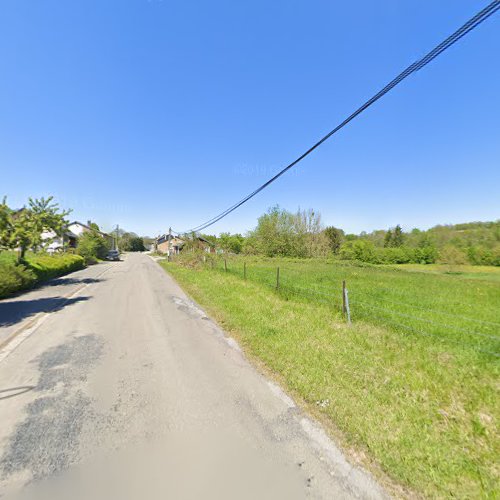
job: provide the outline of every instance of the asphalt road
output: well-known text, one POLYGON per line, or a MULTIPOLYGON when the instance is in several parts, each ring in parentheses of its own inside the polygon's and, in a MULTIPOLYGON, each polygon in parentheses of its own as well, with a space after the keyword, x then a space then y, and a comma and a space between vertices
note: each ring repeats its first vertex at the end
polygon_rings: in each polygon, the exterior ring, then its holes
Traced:
POLYGON ((237 343, 221 331, 148 255, 127 255, 123 261, 97 265, 54 281, 49 285, 0 303, 0 404, 0 498, 66 499, 211 498, 251 499, 338 498, 383 498, 383 491, 364 471, 350 465, 317 423, 307 418, 278 386, 265 378, 246 360, 237 343))

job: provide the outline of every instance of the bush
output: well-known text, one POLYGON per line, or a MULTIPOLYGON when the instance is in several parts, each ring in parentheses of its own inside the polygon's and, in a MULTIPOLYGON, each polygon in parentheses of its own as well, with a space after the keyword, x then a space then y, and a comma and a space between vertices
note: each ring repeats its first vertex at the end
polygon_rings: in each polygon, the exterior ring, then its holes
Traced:
POLYGON ((106 255, 110 248, 110 243, 105 239, 96 231, 90 231, 83 234, 78 240, 78 246, 77 248, 78 254, 84 258, 86 264, 91 264, 96 262, 100 259, 105 259, 106 255))
POLYGON ((84 258, 78 255, 66 254, 51 255, 45 254, 35 254, 26 258, 26 263, 30 270, 33 271, 36 277, 37 281, 44 281, 53 278, 81 269, 85 267, 85 263, 84 258))
POLYGON ((462 265, 467 263, 467 256, 463 251, 458 248, 449 245, 442 248, 439 252, 439 262, 444 264, 457 265, 462 265))
POLYGON ((34 272, 21 264, 19 265, 1 262, 0 265, 0 298, 6 297, 12 293, 32 287, 36 282, 36 276, 34 272))
POLYGON ((62 254, 53 256, 45 254, 29 254, 22 264, 17 264, 14 252, 3 252, 0 261, 0 298, 3 298, 13 293, 31 288, 39 282, 60 276, 84 267, 84 259, 78 255, 62 254))
POLYGON ((476 265, 485 265, 500 266, 500 246, 497 246, 491 249, 477 246, 473 246, 468 249, 467 254, 468 259, 471 264, 476 265))

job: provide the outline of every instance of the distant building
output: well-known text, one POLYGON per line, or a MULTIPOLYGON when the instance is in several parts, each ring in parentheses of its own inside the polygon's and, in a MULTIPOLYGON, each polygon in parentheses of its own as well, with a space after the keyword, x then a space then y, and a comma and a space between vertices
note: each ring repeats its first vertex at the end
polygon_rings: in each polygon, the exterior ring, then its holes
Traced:
MULTIPOLYGON (((86 224, 77 221, 73 221, 67 225, 61 237, 59 236, 53 231, 44 231, 42 234, 42 238, 46 243, 43 248, 48 252, 51 253, 62 251, 66 248, 76 248, 77 246, 78 238, 85 233, 95 230, 91 226, 91 220, 86 224)), ((112 240, 112 236, 101 231, 97 231, 102 237, 107 239, 112 240)))
MULTIPOLYGON (((164 234, 156 239, 155 242, 156 251, 163 254, 168 255, 175 255, 180 253, 185 245, 186 241, 180 238, 172 235, 169 243, 169 234, 164 234)), ((197 241, 200 249, 201 249, 207 253, 215 253, 216 251, 215 246, 210 242, 204 238, 200 237, 197 237, 197 241)))

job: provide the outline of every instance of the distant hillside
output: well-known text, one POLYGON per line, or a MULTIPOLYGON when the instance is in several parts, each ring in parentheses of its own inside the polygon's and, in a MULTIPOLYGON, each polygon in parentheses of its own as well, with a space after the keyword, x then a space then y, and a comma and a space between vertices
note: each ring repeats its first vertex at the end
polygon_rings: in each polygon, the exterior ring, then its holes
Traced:
POLYGON ((370 233, 362 233, 358 235, 346 235, 345 240, 353 242, 361 240, 372 243, 375 249, 389 248, 414 249, 436 249, 435 260, 447 263, 458 264, 467 263, 479 265, 500 265, 500 220, 485 222, 473 222, 450 225, 438 225, 426 230, 414 229, 408 233, 404 233, 399 226, 386 230, 377 230, 370 233))

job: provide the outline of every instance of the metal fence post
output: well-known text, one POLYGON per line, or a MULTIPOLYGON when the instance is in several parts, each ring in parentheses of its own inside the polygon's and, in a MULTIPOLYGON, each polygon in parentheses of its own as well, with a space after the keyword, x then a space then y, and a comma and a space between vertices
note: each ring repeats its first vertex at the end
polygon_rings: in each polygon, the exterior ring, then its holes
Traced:
POLYGON ((347 321, 350 326, 351 323, 351 317, 349 304, 348 291, 346 287, 345 292, 345 301, 346 305, 347 321))
POLYGON ((349 306, 348 291, 346 286, 346 282, 347 281, 343 280, 342 285, 342 312, 345 317, 346 315, 347 322, 350 326, 351 322, 350 308, 349 306))
POLYGON ((280 268, 278 267, 277 266, 276 283, 276 290, 279 290, 280 272, 280 268))
POLYGON ((346 313, 346 282, 344 279, 342 282, 342 314, 345 315, 346 313))

